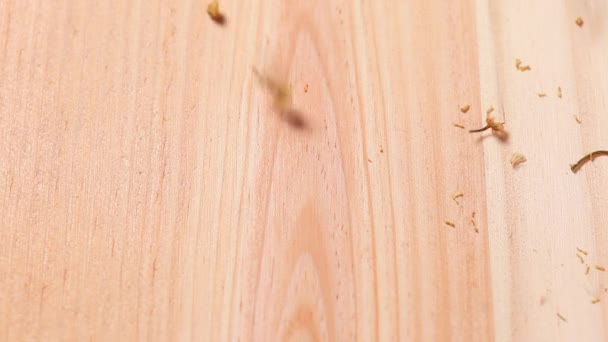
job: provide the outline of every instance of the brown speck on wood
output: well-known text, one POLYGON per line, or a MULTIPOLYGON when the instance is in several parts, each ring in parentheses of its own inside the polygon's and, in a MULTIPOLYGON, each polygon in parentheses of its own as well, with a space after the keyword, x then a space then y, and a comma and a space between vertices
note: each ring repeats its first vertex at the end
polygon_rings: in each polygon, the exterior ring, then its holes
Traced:
POLYGON ((557 94, 558 98, 562 98, 562 90, 560 86, 558 86, 557 90, 557 94))
POLYGON ((576 122, 580 124, 582 124, 582 121, 579 116, 576 115, 575 118, 576 122))
POLYGON ((563 315, 558 312, 557 313, 557 317, 564 322, 567 322, 567 320, 563 315))
POLYGON ((581 253, 585 255, 586 257, 588 254, 588 252, 587 251, 582 249, 578 247, 576 247, 576 250, 581 253))
POLYGON ((465 126, 461 125, 463 124, 457 123, 452 123, 454 127, 461 128, 461 129, 465 129, 465 126))
POLYGON ((526 157, 523 155, 518 153, 514 153, 511 158, 510 163, 511 163, 513 168, 516 168, 521 164, 527 161, 526 157))
POLYGON ((590 266, 588 264, 584 265, 586 266, 585 275, 588 275, 590 270, 590 266))
POLYGON ((457 228, 456 227, 455 223, 454 223, 450 221, 445 221, 445 224, 453 228, 457 228))
POLYGON ((213 0, 208 4, 207 8, 207 12, 211 19, 222 26, 225 22, 225 16, 220 12, 218 0, 213 0))
POLYGON ((307 93, 308 91, 308 86, 309 88, 308 84, 305 84, 304 88, 304 92, 307 93))
POLYGON ((380 153, 384 153, 384 150, 381 144, 379 150, 380 153))
POLYGON ((453 196, 452 197, 452 198, 456 203, 457 204, 459 205, 460 203, 458 202, 458 198, 460 198, 464 196, 464 194, 463 193, 459 193, 453 196))
POLYGON ((579 27, 582 27, 584 23, 583 19, 580 17, 578 17, 575 22, 579 27))
POLYGON ((470 105, 467 105, 460 107, 460 111, 463 113, 467 113, 469 111, 470 107, 470 105))
POLYGON ((546 93, 538 93, 538 95, 537 93, 538 97, 543 98, 541 97, 546 97, 546 93))
POLYGON ((597 298, 593 298, 591 302, 592 304, 596 304, 600 302, 600 298, 596 297, 597 298))
POLYGON ((494 107, 492 106, 491 106, 486 110, 486 114, 488 115, 490 114, 494 111, 494 107))
POLYGON ((545 296, 541 296, 539 301, 541 306, 545 304, 546 302, 546 298, 545 296))
POLYGON ((602 272, 606 271, 605 267, 600 265, 595 265, 595 267, 598 271, 602 271, 602 272))

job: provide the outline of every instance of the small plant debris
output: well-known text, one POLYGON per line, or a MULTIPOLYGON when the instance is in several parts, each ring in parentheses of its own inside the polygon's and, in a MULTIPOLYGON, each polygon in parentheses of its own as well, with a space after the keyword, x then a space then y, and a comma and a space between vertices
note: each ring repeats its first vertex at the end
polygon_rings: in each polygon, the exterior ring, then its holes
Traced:
POLYGON ((211 19, 222 26, 225 22, 225 16, 220 12, 218 0, 213 0, 208 4, 207 8, 207 12, 211 19))
POLYGON ((576 250, 581 253, 585 255, 586 257, 588 254, 588 252, 587 251, 582 249, 578 247, 576 247, 576 250))
POLYGON ((577 251, 576 255, 579 260, 580 260, 581 264, 584 264, 585 262, 583 256, 579 253, 577 251))
POLYGON ((590 153, 581 158, 579 161, 574 164, 571 164, 570 167, 573 173, 576 173, 583 165, 589 161, 593 162, 594 158, 598 156, 608 156, 608 150, 599 150, 590 153))
POLYGON ((492 106, 491 106, 486 110, 486 114, 488 115, 490 114, 494 111, 494 107, 492 106))
POLYGON ((382 145, 380 145, 379 150, 380 153, 384 153, 384 149, 383 149, 382 145))
POLYGON ((577 123, 582 124, 582 121, 578 115, 575 115, 575 119, 577 123))
POLYGON ((492 116, 488 114, 486 118, 486 126, 479 129, 470 130, 469 133, 477 133, 485 131, 491 129, 493 134, 503 141, 508 138, 508 133, 505 131, 504 126, 505 123, 496 121, 492 116))
POLYGON ((567 320, 563 315, 558 312, 557 313, 557 317, 564 322, 567 322, 567 320))
POLYGON ((465 126, 459 123, 452 123, 453 125, 454 126, 458 128, 465 129, 465 126))
POLYGON ((579 27, 582 27, 584 23, 583 19, 580 17, 578 17, 575 22, 579 27))
POLYGON ((537 93, 538 97, 542 98, 545 97, 546 97, 546 93, 542 92, 541 93, 537 93))
POLYGON ((308 84, 305 84, 304 88, 304 92, 307 93, 308 92, 308 88, 309 88, 308 84))
POLYGON ((558 86, 557 90, 557 94, 558 98, 562 98, 562 90, 561 86, 558 86))
POLYGON ((445 221, 445 224, 453 228, 457 228, 456 227, 455 223, 454 223, 450 221, 445 221))
POLYGON ((596 270, 604 272, 606 271, 606 268, 604 266, 600 265, 595 265, 596 270))
POLYGON ((459 205, 460 203, 458 202, 458 198, 462 198, 464 195, 463 193, 459 193, 453 196, 452 197, 452 198, 456 203, 457 204, 459 205))
POLYGON ((469 111, 470 107, 470 105, 467 105, 460 107, 460 111, 463 113, 467 113, 469 111))
POLYGON ((592 304, 596 304, 600 302, 600 298, 596 297, 597 298, 593 298, 591 301, 592 304))
POLYGON ((528 65, 522 65, 522 61, 520 59, 516 59, 515 62, 516 69, 522 72, 526 71, 530 71, 531 69, 532 68, 528 65))
POLYGON ((510 162, 513 168, 516 168, 521 164, 527 161, 526 157, 523 155, 518 153, 514 153, 511 158, 510 162))
POLYGON ((590 266, 588 264, 584 265, 586 266, 585 275, 588 275, 590 270, 590 266))

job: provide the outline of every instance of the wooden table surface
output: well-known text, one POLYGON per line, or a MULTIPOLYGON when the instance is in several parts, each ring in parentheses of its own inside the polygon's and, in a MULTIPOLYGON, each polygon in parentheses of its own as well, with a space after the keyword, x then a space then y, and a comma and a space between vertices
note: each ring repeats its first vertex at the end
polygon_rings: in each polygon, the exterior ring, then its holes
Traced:
POLYGON ((605 0, 403 0, 219 1, 227 20, 223 26, 210 20, 203 0, 79 0, 2 0, 0 10, 0 341, 292 341, 608 341, 608 275, 594 265, 608 265, 608 157, 599 156, 574 175, 568 166, 592 150, 608 150, 608 5, 605 0), (490 105, 497 120, 505 120, 510 139, 502 141, 491 133, 471 134, 467 130, 483 126, 490 105), (292 106, 278 108, 272 94, 289 89, 292 106), (513 153, 525 154, 527 162, 514 169, 509 162, 513 153), (287 109, 299 114, 300 127, 286 120, 287 109), (532 70, 517 70, 516 58, 532 70))

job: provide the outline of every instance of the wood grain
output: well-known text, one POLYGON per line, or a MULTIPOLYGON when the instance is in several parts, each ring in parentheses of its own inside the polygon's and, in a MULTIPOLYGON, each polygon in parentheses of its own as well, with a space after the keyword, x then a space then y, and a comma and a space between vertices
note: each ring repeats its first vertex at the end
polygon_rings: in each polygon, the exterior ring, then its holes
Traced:
POLYGON ((608 265, 608 158, 598 158, 573 175, 568 166, 593 150, 608 149, 608 5, 604 0, 526 1, 478 0, 444 1, 405 0, 219 1, 227 22, 219 26, 206 15, 206 3, 197 0, 77 1, 0 1, 0 340, 338 341, 605 341, 608 337, 607 277, 593 265, 608 265), (293 127, 251 68, 288 87, 302 127, 293 127), (505 120, 510 139, 504 143, 487 133, 472 135, 467 130, 482 127, 490 105, 496 118, 505 120), (576 246, 588 250, 589 275, 576 256, 576 246), (528 161, 515 170, 509 163, 512 153, 523 153, 528 161), (517 57, 532 68, 524 73, 514 68, 517 57), (458 108, 467 104, 472 108, 464 115, 458 108), (585 20, 581 28, 574 23, 579 16, 585 20))

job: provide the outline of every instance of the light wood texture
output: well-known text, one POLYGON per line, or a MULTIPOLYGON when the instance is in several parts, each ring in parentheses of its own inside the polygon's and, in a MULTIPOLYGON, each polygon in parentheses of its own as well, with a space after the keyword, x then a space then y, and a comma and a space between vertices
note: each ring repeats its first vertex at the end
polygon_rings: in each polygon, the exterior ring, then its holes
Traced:
POLYGON ((568 166, 593 149, 608 149, 608 6, 605 0, 567 1, 481 0, 443 1, 405 0, 219 1, 228 22, 222 27, 208 19, 205 1, 138 0, 78 1, 2 0, 0 10, 0 340, 251 341, 608 341, 608 278, 592 266, 608 262, 608 158, 600 157, 573 175, 568 166), (307 126, 298 130, 282 120, 269 93, 251 72, 253 67, 290 86, 294 105, 307 126), (452 125, 459 122, 469 129, 482 127, 489 105, 498 119, 506 118, 510 139, 503 143, 488 133, 473 135, 452 125), (576 246, 588 250, 589 275, 576 256, 576 246), (516 151, 529 159, 515 171, 508 161, 516 151), (515 69, 516 57, 532 68, 523 73, 515 69), (465 115, 458 108, 467 103, 472 107, 465 115), (585 20, 581 28, 574 23, 579 15, 585 20), (451 196, 463 192, 457 203, 451 196))

